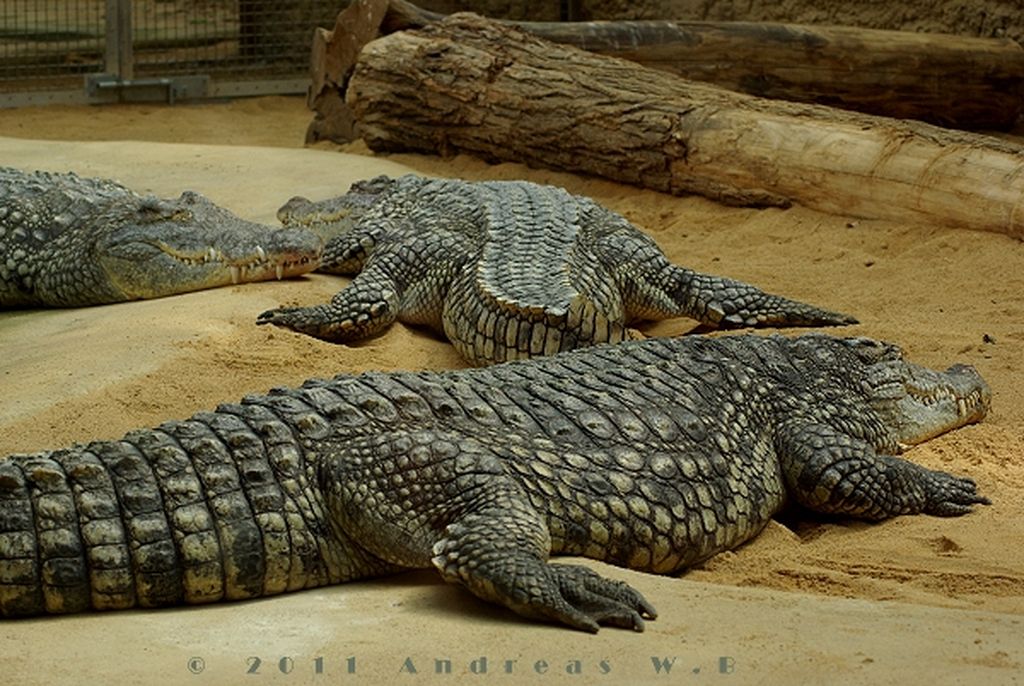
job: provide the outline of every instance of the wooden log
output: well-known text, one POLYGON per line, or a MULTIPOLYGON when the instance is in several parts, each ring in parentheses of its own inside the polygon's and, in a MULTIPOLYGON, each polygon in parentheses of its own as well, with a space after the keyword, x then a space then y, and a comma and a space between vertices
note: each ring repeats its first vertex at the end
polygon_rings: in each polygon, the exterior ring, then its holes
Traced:
MULTIPOLYGON (((765 97, 824 104, 881 115, 915 119, 963 129, 1009 129, 1024 109, 1024 48, 1010 39, 991 39, 834 27, 816 27, 769 23, 640 21, 636 22, 513 22, 517 26, 542 38, 633 61, 682 76, 765 97)), ((314 39, 309 105, 316 115, 307 132, 307 142, 326 139, 342 142, 352 139, 352 116, 343 105, 341 95, 359 49, 375 37, 441 20, 445 15, 427 11, 403 0, 355 0, 339 14, 333 30, 318 29, 314 39)))
POLYGON ((996 138, 818 106, 761 99, 686 80, 625 61, 554 44, 475 15, 455 15, 419 30, 398 32, 369 43, 360 54, 345 96, 365 141, 373 150, 414 150, 450 154, 463 151, 491 158, 584 172, 672 193, 696 193, 727 202, 775 206, 793 202, 843 216, 889 219, 997 231, 1024 238, 1024 147, 996 138))
MULTIPOLYGON (((636 62, 688 78, 763 97, 821 104, 886 116, 915 119, 953 128, 1007 130, 1015 124, 1024 106, 1024 48, 1009 38, 986 38, 829 26, 812 26, 775 23, 684 21, 608 21, 600 22, 505 22, 545 39, 636 62)), ((423 26, 444 16, 421 9, 403 0, 390 0, 381 34, 423 26)))
POLYGON ((332 31, 317 27, 314 33, 311 52, 311 83, 307 96, 307 105, 316 114, 306 131, 306 144, 326 140, 345 142, 355 139, 354 119, 350 110, 344 102, 344 92, 358 55, 364 46, 379 35, 380 28, 388 10, 388 0, 354 0, 338 14, 332 31))
POLYGON ((1024 48, 1011 40, 900 32, 844 27, 819 27, 738 22, 606 22, 577 25, 549 23, 523 28, 547 39, 607 55, 625 58, 688 78, 763 97, 817 103, 886 116, 915 119, 954 128, 1007 130, 1015 124, 1024 102, 1024 48))

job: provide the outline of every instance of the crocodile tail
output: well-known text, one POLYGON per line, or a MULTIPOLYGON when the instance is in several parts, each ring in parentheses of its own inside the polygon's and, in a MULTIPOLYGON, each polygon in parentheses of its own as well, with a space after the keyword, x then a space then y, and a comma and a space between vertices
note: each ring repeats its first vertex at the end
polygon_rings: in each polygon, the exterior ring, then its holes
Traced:
POLYGON ((69 449, 0 459, 0 617, 198 603, 262 596, 329 583, 325 551, 323 517, 309 484, 300 446, 290 428, 269 409, 256 405, 233 405, 154 429, 131 432, 119 441, 98 442, 69 449))

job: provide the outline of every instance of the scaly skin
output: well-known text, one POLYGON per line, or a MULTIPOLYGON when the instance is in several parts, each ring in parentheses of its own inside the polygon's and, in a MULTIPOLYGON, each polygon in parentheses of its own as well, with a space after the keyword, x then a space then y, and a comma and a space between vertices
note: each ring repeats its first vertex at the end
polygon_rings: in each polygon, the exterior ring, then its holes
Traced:
POLYGON ((353 341, 380 333, 395 321, 427 325, 445 334, 471 364, 479 365, 538 356, 628 338, 627 326, 632 322, 686 316, 713 327, 843 325, 857 322, 851 317, 765 293, 752 285, 696 272, 671 264, 653 241, 622 217, 589 200, 558 188, 519 181, 474 183, 407 176, 395 179, 381 177, 354 185, 347 195, 317 203, 294 197, 278 213, 285 226, 310 228, 327 242, 320 271, 359 275, 327 305, 270 310, 257 319, 337 342, 353 341))
POLYGON ((191 191, 171 200, 139 195, 113 181, 83 178, 71 173, 26 172, 0 167, 0 307, 36 306, 75 307, 163 296, 243 282, 289 277, 312 271, 317 266, 322 245, 319 238, 306 230, 268 227, 243 220, 191 191))
POLYGON ((647 572, 672 574, 754 537, 786 501, 824 512, 876 520, 903 514, 959 515, 984 502, 971 480, 924 468, 895 456, 900 446, 983 418, 989 404, 989 389, 973 369, 959 365, 938 373, 902 360, 898 348, 873 341, 813 335, 792 339, 749 335, 632 341, 484 368, 434 373, 373 373, 316 380, 127 435, 123 439, 0 460, 0 615, 14 616, 251 598, 415 568, 436 568, 443 578, 524 615, 595 632, 601 624, 639 629, 656 611, 637 591, 578 566, 549 563, 550 554, 580 555, 647 572))

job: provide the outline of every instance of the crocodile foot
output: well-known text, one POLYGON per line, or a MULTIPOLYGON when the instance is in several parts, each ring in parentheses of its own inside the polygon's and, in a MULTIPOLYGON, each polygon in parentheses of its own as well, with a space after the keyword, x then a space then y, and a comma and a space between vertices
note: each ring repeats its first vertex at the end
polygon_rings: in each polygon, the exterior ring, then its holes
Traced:
POLYGON ((339 318, 330 316, 329 305, 308 307, 283 307, 266 311, 259 314, 256 320, 257 325, 271 324, 325 340, 339 342, 343 342, 364 337, 368 317, 354 318, 339 318))
POLYGON ((972 506, 977 504, 988 505, 992 503, 989 499, 977 493, 976 483, 970 478, 956 476, 942 471, 927 470, 921 469, 926 474, 923 484, 926 499, 923 513, 938 516, 959 516, 971 512, 972 506))
POLYGON ((637 591, 626 583, 607 579, 587 568, 578 565, 550 564, 548 568, 552 582, 560 594, 548 606, 532 607, 540 616, 564 623, 575 628, 596 633, 601 625, 644 631, 644 618, 655 619, 657 615, 655 608, 637 591))

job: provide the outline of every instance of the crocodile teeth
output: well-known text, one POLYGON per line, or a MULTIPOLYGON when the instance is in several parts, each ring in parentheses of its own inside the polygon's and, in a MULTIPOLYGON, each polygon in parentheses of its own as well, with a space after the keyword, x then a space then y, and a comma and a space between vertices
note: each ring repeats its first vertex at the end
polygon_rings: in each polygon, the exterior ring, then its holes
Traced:
POLYGON ((266 254, 261 245, 257 245, 255 249, 260 261, 266 261, 266 254))
POLYGON ((284 275, 284 266, 281 262, 276 265, 276 276, 277 280, 282 280, 284 275))
POLYGON ((239 267, 231 264, 230 271, 233 284, 238 284, 240 280, 241 275, 241 271, 239 267))
POLYGON ((214 261, 218 258, 215 250, 213 247, 210 247, 207 253, 207 261, 214 261))

